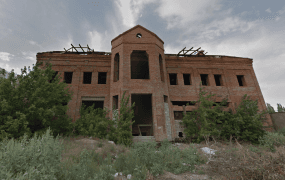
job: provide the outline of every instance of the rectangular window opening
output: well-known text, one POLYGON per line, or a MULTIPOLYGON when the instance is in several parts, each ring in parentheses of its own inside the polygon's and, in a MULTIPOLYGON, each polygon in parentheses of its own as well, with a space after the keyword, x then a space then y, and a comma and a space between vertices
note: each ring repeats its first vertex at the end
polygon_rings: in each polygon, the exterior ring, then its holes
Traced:
POLYGON ((207 86, 208 86, 208 74, 201 74, 200 77, 201 77, 202 85, 207 86))
POLYGON ((177 74, 169 74, 170 84, 171 85, 177 85, 177 74))
POLYGON ((91 84, 92 72, 84 72, 83 83, 84 84, 91 84))
MULTIPOLYGON (((228 107, 228 101, 227 103, 222 105, 221 102, 214 102, 221 106, 226 107, 228 107)), ((216 106, 216 104, 213 104, 213 106, 216 106)))
POLYGON ((185 85, 191 85, 190 78, 190 74, 183 74, 184 84, 185 85))
POLYGON ((98 72, 98 84, 106 84, 107 72, 98 72))
POLYGON ((221 75, 214 75, 215 83, 216 81, 216 86, 222 86, 221 79, 221 75))
POLYGON ((164 103, 168 103, 168 96, 163 95, 164 101, 164 103))
POLYGON ((239 86, 244 86, 244 76, 242 75, 237 75, 237 79, 239 84, 239 86))
POLYGON ((73 72, 64 72, 64 80, 66 84, 71 84, 72 82, 72 80, 73 72))
MULTIPOLYGON (((86 107, 84 108, 87 109, 87 108, 92 106, 94 103, 94 109, 99 109, 99 108, 103 109, 104 107, 104 101, 82 101, 82 105, 83 103, 86 107)), ((91 111, 87 112, 90 113, 90 112, 91 111)))
MULTIPOLYGON (((174 120, 182 120, 184 116, 184 112, 182 111, 173 111, 174 113, 174 120)), ((185 114, 189 113, 193 111, 186 111, 185 113, 187 113, 185 114)))

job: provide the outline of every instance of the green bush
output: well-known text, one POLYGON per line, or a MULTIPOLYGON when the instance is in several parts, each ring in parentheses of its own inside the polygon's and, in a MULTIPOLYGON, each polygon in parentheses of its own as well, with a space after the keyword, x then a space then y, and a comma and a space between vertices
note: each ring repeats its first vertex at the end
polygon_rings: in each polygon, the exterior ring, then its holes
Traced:
POLYGON ((27 141, 27 135, 24 135, 23 139, 19 142, 15 142, 13 138, 9 141, 5 140, 0 144, 1 149, 0 154, 0 179, 22 179, 20 180, 29 179, 53 179, 60 176, 61 172, 60 163, 61 153, 63 149, 63 145, 59 143, 58 138, 53 139, 49 128, 46 133, 40 138, 37 138, 36 133, 33 138, 27 141))
MULTIPOLYGON (((47 63, 47 67, 44 71, 37 67, 43 63, 41 62, 34 67, 34 70, 27 75, 23 76, 24 71, 26 74, 26 67, 22 71, 22 75, 16 78, 13 76, 15 75, 13 71, 9 75, 8 79, 2 79, 0 85, 0 117, 1 121, 0 132, 0 141, 7 137, 9 139, 13 138, 21 140, 24 134, 27 134, 29 140, 35 133, 40 137, 44 134, 50 126, 54 138, 60 133, 65 135, 70 133, 73 126, 70 118, 64 115, 69 107, 61 105, 64 103, 68 103, 73 95, 68 92, 69 89, 64 89, 68 86, 59 80, 58 76, 50 83, 47 81, 51 80, 55 72, 51 68, 51 64, 47 63), (19 80, 19 85, 17 85, 16 80, 19 80)), ((1 74, 4 74, 3 70, 1 74)))
MULTIPOLYGON (((134 111, 131 109, 135 106, 135 102, 130 108, 126 107, 129 100, 129 96, 125 101, 124 97, 126 92, 124 92, 121 102, 120 115, 116 116, 114 121, 110 120, 110 118, 106 118, 106 114, 108 113, 108 109, 106 107, 103 111, 101 108, 94 110, 94 105, 85 109, 84 103, 80 109, 80 117, 74 124, 74 128, 77 135, 90 136, 97 137, 101 139, 107 139, 114 142, 116 144, 123 144, 126 146, 130 146, 132 143, 132 135, 130 126, 136 121, 130 122, 134 115, 133 116, 134 111), (131 113, 127 112, 131 111, 131 113)), ((115 110, 115 107, 112 108, 115 110)))
POLYGON ((130 147, 132 144, 133 143, 132 138, 132 132, 131 125, 136 122, 131 120, 134 116, 134 111, 133 109, 135 105, 135 101, 131 106, 132 107, 127 107, 127 105, 129 101, 129 95, 126 100, 124 98, 126 91, 124 91, 123 95, 121 100, 120 113, 116 118, 115 123, 116 121, 117 127, 118 127, 116 132, 117 134, 118 140, 118 144, 123 144, 128 147, 130 147))
MULTIPOLYGON (((268 112, 268 113, 273 114, 271 113, 275 113, 275 111, 273 107, 268 103, 266 103, 267 108, 268 112)), ((278 112, 285 112, 285 107, 282 107, 282 105, 277 103, 277 108, 278 112)))
MULTIPOLYGON (((225 114, 228 112, 226 112, 221 110, 221 105, 224 105, 228 99, 224 99, 220 105, 210 100, 208 100, 211 96, 215 96, 213 95, 209 95, 205 97, 202 96, 206 94, 205 92, 201 92, 202 88, 200 88, 199 99, 197 102, 198 104, 198 109, 191 112, 187 112, 184 116, 182 120, 182 124, 186 127, 184 130, 186 137, 191 137, 198 136, 197 140, 193 141, 195 143, 200 143, 203 139, 208 140, 210 136, 215 137, 213 136, 218 137, 220 136, 222 127, 221 126, 222 120, 226 118, 225 114), (213 104, 217 104, 215 105, 217 106, 212 109, 213 104)), ((191 103, 195 103, 194 101, 191 103)))
POLYGON ((134 180, 137 177, 141 177, 138 179, 145 179, 146 172, 148 172, 143 170, 149 170, 152 175, 157 176, 164 173, 164 170, 177 174, 183 173, 184 172, 189 171, 193 172, 195 165, 199 164, 203 164, 206 162, 200 158, 197 154, 197 149, 193 148, 194 147, 187 148, 182 151, 176 147, 168 148, 172 144, 166 139, 161 142, 161 147, 156 150, 156 142, 141 142, 133 144, 131 148, 129 153, 120 155, 116 160, 114 166, 117 172, 121 172, 126 175, 127 174, 134 174, 134 180), (186 166, 182 163, 186 163, 192 166, 186 166))
POLYGON ((94 104, 86 109, 84 104, 83 103, 80 109, 80 118, 76 120, 74 126, 76 130, 76 134, 78 135, 87 136, 91 137, 89 136, 97 137, 101 139, 105 139, 107 135, 107 131, 109 126, 113 126, 114 125, 114 121, 112 121, 106 118, 106 111, 102 110, 101 108, 95 109, 94 108, 94 104))
POLYGON ((227 99, 223 99, 221 105, 208 100, 210 97, 215 95, 215 94, 204 97, 205 92, 201 92, 203 88, 200 88, 199 98, 198 103, 200 103, 198 109, 191 112, 187 112, 185 116, 183 117, 182 124, 186 127, 184 131, 187 137, 194 137, 194 135, 198 135, 197 141, 200 142, 202 136, 206 141, 211 136, 214 140, 214 137, 219 138, 225 139, 229 140, 231 136, 241 140, 250 141, 254 144, 259 144, 258 138, 262 138, 266 135, 266 131, 263 128, 262 122, 266 121, 264 115, 268 111, 264 111, 260 114, 257 113, 258 110, 257 101, 253 101, 246 99, 247 95, 245 94, 240 105, 236 110, 236 114, 233 114, 231 108, 229 112, 222 111, 221 106, 226 103, 227 99), (216 107, 212 108, 213 104, 216 104, 216 107))
POLYGON ((263 126, 262 122, 266 121, 265 117, 264 116, 265 112, 258 114, 257 111, 258 111, 257 100, 256 101, 252 101, 248 99, 246 100, 247 95, 245 94, 240 105, 236 110, 236 114, 231 114, 232 110, 231 109, 229 115, 228 113, 229 118, 225 118, 225 121, 223 121, 222 126, 223 128, 220 136, 227 137, 228 140, 231 134, 232 135, 238 139, 242 140, 249 141, 254 144, 259 144, 258 138, 266 136, 266 132, 263 128, 263 126))
POLYGON ((281 128, 283 129, 278 130, 278 134, 285 136, 285 127, 281 128))

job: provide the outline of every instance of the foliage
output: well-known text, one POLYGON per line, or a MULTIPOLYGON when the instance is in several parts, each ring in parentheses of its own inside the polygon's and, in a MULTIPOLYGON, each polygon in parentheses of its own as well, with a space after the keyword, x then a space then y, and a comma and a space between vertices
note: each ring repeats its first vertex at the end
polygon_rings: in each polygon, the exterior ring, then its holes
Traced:
POLYGON ((231 135, 232 135, 239 139, 252 142, 254 144, 259 144, 258 138, 262 138, 266 135, 266 131, 265 131, 263 126, 263 122, 266 122, 266 118, 265 115, 268 111, 264 111, 261 113, 256 113, 258 112, 258 108, 257 101, 258 100, 254 101, 249 100, 250 96, 246 100, 247 95, 245 94, 242 98, 242 102, 236 110, 236 114, 231 113, 230 118, 223 122, 223 128, 222 135, 223 137, 227 137, 228 140, 231 135))
POLYGON ((283 127, 283 128, 278 130, 278 132, 277 130, 278 134, 285 136, 285 127, 283 127))
MULTIPOLYGON (((267 107, 267 109, 270 114, 275 113, 275 111, 273 107, 268 103, 266 103, 267 107)), ((285 107, 282 107, 282 105, 277 103, 277 108, 278 112, 285 112, 285 107)))
MULTIPOLYGON (((267 109, 269 114, 271 114, 275 113, 275 110, 274 109, 270 104, 266 103, 267 109)), ((285 107, 282 107, 282 105, 277 103, 277 109, 278 111, 276 112, 285 112, 285 107)), ((278 131, 279 128, 278 127, 275 123, 274 117, 273 119, 273 123, 275 131, 278 131)))
MULTIPOLYGON (((257 114, 258 108, 257 104, 257 100, 252 102, 251 100, 246 99, 247 95, 245 94, 240 105, 236 110, 236 114, 233 114, 231 109, 227 112, 221 110, 221 106, 207 99, 216 94, 210 95, 209 94, 206 98, 202 96, 207 93, 201 92, 202 88, 200 87, 199 99, 198 103, 202 103, 198 107, 198 109, 191 112, 187 112, 183 118, 182 123, 186 128, 184 131, 187 137, 192 137, 198 134, 198 142, 200 142, 200 138, 204 137, 206 141, 211 135, 214 140, 214 137, 220 137, 224 139, 228 139, 233 136, 237 138, 243 140, 250 141, 255 144, 259 143, 258 138, 263 137, 267 133, 263 128, 262 122, 266 121, 264 114, 268 112, 264 110, 261 114, 257 114), (212 109, 213 104, 217 105, 212 109)), ((221 105, 225 105, 226 99, 223 99, 221 105)))
POLYGON ((50 129, 48 129, 46 133, 40 138, 38 139, 36 133, 33 138, 27 142, 27 136, 26 134, 21 142, 14 142, 13 140, 1 142, 0 147, 0 179, 76 179, 113 179, 113 175, 117 172, 123 172, 124 175, 131 174, 133 179, 146 179, 147 171, 149 171, 156 176, 163 173, 164 169, 173 173, 179 174, 194 169, 194 164, 204 163, 196 160, 198 160, 197 150, 192 148, 182 151, 180 155, 178 147, 171 150, 167 148, 170 144, 167 139, 163 142, 158 154, 154 153, 156 142, 148 142, 152 144, 143 143, 137 146, 125 154, 120 154, 114 163, 111 162, 111 156, 107 152, 107 156, 104 160, 101 155, 93 151, 83 150, 77 158, 76 156, 73 165, 68 161, 62 163, 60 162, 62 150, 64 150, 63 143, 60 143, 58 137, 55 139, 52 138, 50 129), (183 163, 191 164, 191 166, 184 166, 183 163), (97 162, 101 162, 98 167, 97 162))
POLYGON ((54 139, 51 135, 50 129, 48 129, 46 133, 40 138, 37 138, 36 132, 33 139, 27 140, 27 135, 25 134, 23 139, 17 143, 13 139, 9 141, 5 140, 0 145, 1 150, 0 153, 0 179, 22 179, 20 180, 29 179, 53 179, 61 174, 60 163, 61 154, 63 147, 61 143, 59 143, 58 138, 54 139))
MULTIPOLYGON (((214 95, 209 95, 205 97, 202 96, 206 94, 205 92, 200 92, 199 95, 200 99, 197 101, 198 107, 198 109, 191 112, 187 112, 184 116, 181 123, 182 125, 183 123, 186 128, 185 127, 184 131, 187 137, 193 137, 196 135, 198 136, 197 143, 201 142, 201 138, 203 137, 207 139, 209 138, 210 134, 212 135, 219 136, 221 132, 220 128, 221 130, 220 124, 222 123, 221 120, 226 117, 225 115, 227 112, 221 110, 221 106, 226 104, 227 99, 223 99, 223 100, 220 105, 212 101, 208 101, 209 98, 214 95), (217 106, 212 109, 213 104, 217 106), (211 117, 209 121, 208 117, 211 117)), ((193 100, 191 103, 195 103, 193 100)))
POLYGON ((129 101, 129 97, 130 97, 129 95, 125 101, 124 97, 126 92, 126 90, 123 94, 120 105, 121 103, 119 118, 117 116, 115 121, 118 127, 116 133, 117 133, 118 141, 119 144, 123 144, 127 146, 130 146, 132 143, 132 132, 131 125, 136 122, 134 120, 132 123, 132 118, 134 117, 134 113, 133 109, 135 105, 135 101, 130 108, 127 108, 127 105, 129 101))
POLYGON ((87 109, 83 103, 80 109, 80 118, 76 120, 74 128, 75 128, 76 132, 77 135, 90 136, 97 137, 101 139, 102 139, 106 138, 107 134, 108 127, 113 125, 115 123, 107 118, 105 118, 107 113, 106 110, 102 110, 101 108, 95 109, 94 108, 94 104, 88 108, 87 109))
MULTIPOLYGON (((74 127, 76 133, 85 136, 92 136, 104 139, 108 139, 115 142, 115 144, 123 144, 129 147, 132 143, 132 135, 130 126, 136 121, 131 122, 132 118, 134 117, 132 108, 135 106, 135 102, 129 109, 126 107, 130 97, 129 95, 126 101, 124 98, 126 92, 125 91, 121 100, 120 116, 116 116, 114 121, 110 120, 110 118, 106 118, 106 114, 110 111, 106 108, 102 110, 101 108, 94 110, 94 105, 85 109, 85 104, 80 109, 80 113, 81 117, 75 122, 74 127), (130 111, 131 109, 131 113, 127 113, 130 111)), ((115 105, 112 110, 115 111, 115 105)))
POLYGON ((195 168, 194 164, 195 165, 203 164, 207 161, 201 159, 201 158, 197 153, 197 149, 193 148, 187 148, 181 151, 176 147, 169 148, 169 146, 172 146, 170 142, 166 139, 161 142, 161 147, 156 151, 155 147, 157 142, 141 142, 133 144, 131 149, 129 153, 120 155, 116 160, 113 167, 115 168, 117 172, 121 172, 124 174, 134 174, 139 171, 135 170, 141 170, 142 176, 145 168, 150 171, 150 173, 157 177, 159 175, 164 173, 164 170, 177 174, 183 173, 187 171, 191 171, 192 173, 195 168), (188 163, 191 166, 186 166, 182 163, 188 163))
MULTIPOLYGON (((0 141, 4 138, 18 138, 22 139, 25 132, 30 139, 36 132, 40 137, 50 126, 54 137, 60 133, 67 134, 72 130, 72 124, 71 119, 66 115, 64 115, 69 107, 61 105, 64 103, 68 103, 71 99, 71 94, 64 88, 68 86, 64 83, 59 83, 59 78, 57 77, 50 84, 47 80, 51 80, 55 72, 51 68, 51 64, 47 63, 45 71, 38 68, 42 63, 37 63, 33 70, 27 75, 23 77, 23 73, 26 73, 26 67, 22 71, 22 75, 16 78, 14 76, 14 72, 10 73, 8 79, 1 79, 0 88, 0 141), (16 81, 20 84, 16 86, 16 81)), ((3 69, 1 74, 4 74, 3 69)))
POLYGON ((279 146, 284 144, 284 136, 283 134, 285 129, 284 128, 280 130, 283 130, 276 133, 273 133, 267 132, 267 136, 263 136, 265 137, 259 138, 259 140, 260 144, 266 147, 270 148, 271 152, 276 152, 275 146, 279 146))

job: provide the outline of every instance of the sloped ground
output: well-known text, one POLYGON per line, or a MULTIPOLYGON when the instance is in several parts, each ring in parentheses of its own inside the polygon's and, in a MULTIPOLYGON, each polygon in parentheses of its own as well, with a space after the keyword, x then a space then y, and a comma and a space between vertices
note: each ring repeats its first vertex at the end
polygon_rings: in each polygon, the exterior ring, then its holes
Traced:
MULTIPOLYGON (((154 149, 147 148, 146 143, 140 147, 132 148, 114 144, 112 141, 103 140, 93 137, 90 138, 82 136, 65 138, 60 137, 59 140, 64 148, 61 152, 61 156, 60 160, 50 162, 46 168, 55 167, 60 161, 61 175, 57 174, 57 179, 116 179, 146 179, 150 180, 175 179, 285 179, 285 162, 284 155, 285 151, 284 146, 285 139, 284 135, 275 133, 268 133, 264 141, 273 146, 263 146, 251 145, 251 143, 234 140, 230 142, 219 140, 207 142, 204 141, 199 144, 183 143, 172 142, 172 145, 164 146, 160 143, 154 144, 154 149), (87 149, 88 154, 87 159, 83 157, 87 149), (120 171, 123 175, 117 175, 120 171), (90 163, 86 161, 91 159, 90 163), (193 171, 190 171, 191 167, 193 171)), ((6 166, 13 167, 11 172, 15 173, 24 172, 18 168, 24 168, 18 164, 25 164, 32 159, 39 159, 39 164, 54 158, 52 157, 43 157, 40 152, 49 153, 58 149, 58 146, 43 146, 49 149, 41 149, 43 143, 52 144, 50 140, 43 142, 45 138, 36 140, 36 144, 23 146, 19 149, 15 149, 11 148, 3 154, 9 154, 9 159, 1 159, 0 166, 6 166), (22 154, 20 158, 18 153, 22 154)), ((24 167, 25 172, 29 167, 24 167)))
MULTIPOLYGON (((229 142, 218 140, 217 142, 211 141, 208 144, 204 141, 199 144, 193 144, 196 149, 198 154, 207 162, 205 164, 195 165, 195 172, 186 172, 179 174, 175 174, 164 170, 164 174, 161 174, 156 177, 150 175, 149 179, 159 180, 166 179, 210 179, 211 176, 214 179, 244 179, 257 177, 261 179, 266 179, 265 177, 276 179, 285 178, 285 172, 284 174, 285 167, 284 154, 285 152, 284 145, 277 143, 276 150, 274 153, 270 151, 269 147, 261 147, 253 145, 249 142, 243 142, 233 141, 231 146, 229 142), (211 154, 206 152, 203 148, 210 148, 207 150, 216 150, 211 154), (261 173, 258 168, 263 169, 261 173)), ((73 141, 71 141, 73 145, 77 144, 75 149, 71 149, 70 155, 69 153, 63 154, 63 157, 66 158, 72 154, 79 153, 82 148, 87 148, 88 150, 92 150, 103 155, 107 152, 108 147, 115 146, 112 155, 116 156, 123 151, 121 146, 117 146, 109 142, 105 141, 102 145, 102 147, 97 147, 100 143, 100 139, 83 137, 73 141)), ((178 147, 181 151, 188 148, 192 148, 192 145, 185 143, 178 143, 171 145, 174 147, 178 147)), ((127 175, 123 175, 117 177, 126 179, 127 175)), ((130 152, 127 148, 124 152, 130 152)))

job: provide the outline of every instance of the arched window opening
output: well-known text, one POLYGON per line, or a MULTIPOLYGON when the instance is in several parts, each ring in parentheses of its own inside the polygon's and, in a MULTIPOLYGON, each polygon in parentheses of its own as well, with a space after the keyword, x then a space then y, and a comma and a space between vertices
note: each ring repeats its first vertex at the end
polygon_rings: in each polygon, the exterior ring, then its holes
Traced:
POLYGON ((120 81, 119 80, 119 54, 118 52, 115 56, 114 61, 114 82, 120 81))
POLYGON ((145 52, 147 51, 142 51, 134 50, 131 55, 131 79, 150 79, 149 72, 149 61, 148 54, 145 52))
POLYGON ((164 76, 163 67, 163 63, 161 55, 159 55, 159 61, 160 71, 161 81, 164 82, 164 76))

